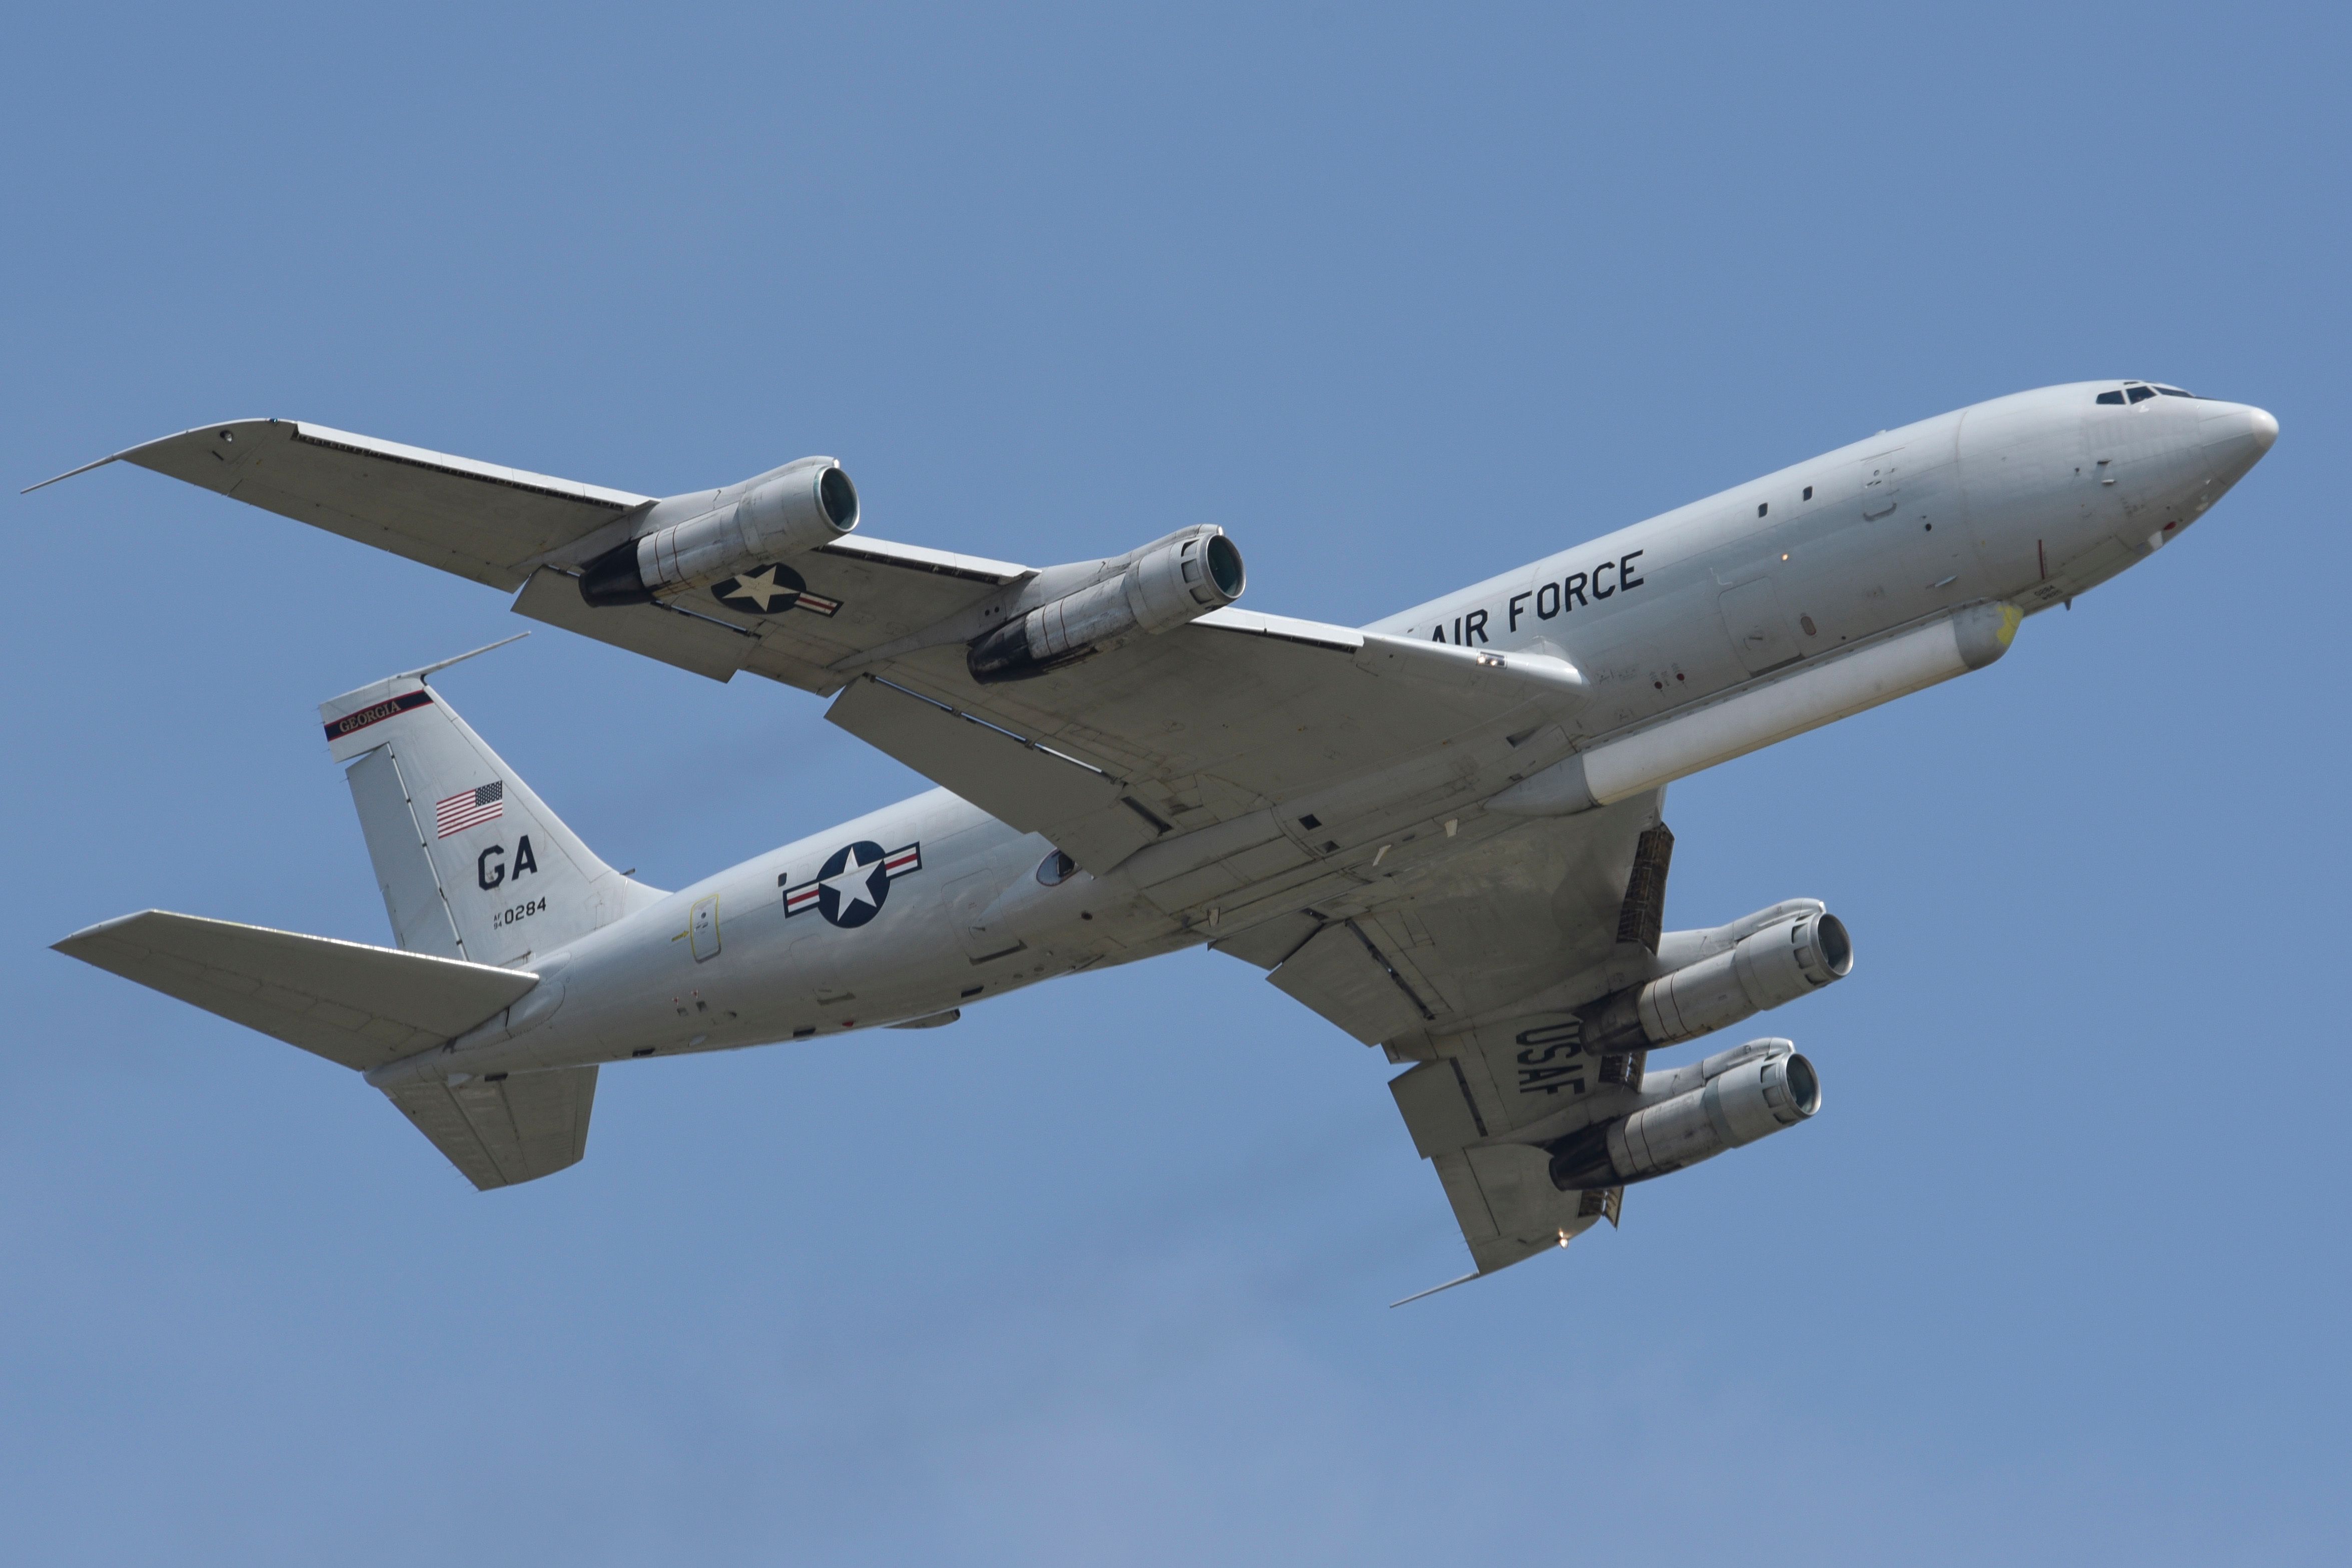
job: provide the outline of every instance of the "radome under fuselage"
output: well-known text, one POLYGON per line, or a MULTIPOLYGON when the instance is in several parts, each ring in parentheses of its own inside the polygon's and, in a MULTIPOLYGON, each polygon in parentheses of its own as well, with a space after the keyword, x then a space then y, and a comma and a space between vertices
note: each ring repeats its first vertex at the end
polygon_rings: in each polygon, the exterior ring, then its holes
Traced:
MULTIPOLYGON (((1969 604, 2005 602, 2029 614, 2067 601, 2155 552, 2190 525, 2266 452, 2278 426, 2260 409, 2143 387, 2127 402, 2118 383, 2083 383, 2007 396, 1872 437, 1386 618, 1366 629, 1482 648, 1555 653, 1582 670, 1593 691, 1570 736, 1586 745, 1969 604)), ((944 1021, 963 1004, 1097 964, 1126 962, 1206 942, 1213 931, 1142 899, 1123 868, 1100 879, 1078 870, 1049 883, 1055 847, 1008 826, 944 790, 932 790, 743 862, 531 962, 554 995, 520 1031, 499 1019, 439 1051, 371 1074, 387 1083, 413 1072, 497 1072, 736 1047, 871 1026, 944 1021), (876 849, 904 875, 872 876, 876 849), (821 876, 855 845, 846 877, 821 876)), ((1419 854, 1493 854, 1526 819, 1467 811, 1419 854)))

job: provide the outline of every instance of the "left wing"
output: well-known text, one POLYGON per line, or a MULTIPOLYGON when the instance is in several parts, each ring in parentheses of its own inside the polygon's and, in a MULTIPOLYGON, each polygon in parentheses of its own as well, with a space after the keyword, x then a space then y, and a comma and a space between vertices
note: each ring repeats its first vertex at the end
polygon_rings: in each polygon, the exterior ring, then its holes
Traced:
POLYGON ((1602 1217, 1616 1220, 1619 1192, 1560 1192, 1549 1180, 1548 1154, 1517 1137, 1575 1120, 1580 1103, 1634 1064, 1584 1057, 1575 1008, 1651 973, 1671 838, 1659 819, 1662 790, 1576 816, 1534 819, 1401 879, 1380 901, 1330 904, 1213 946, 1271 969, 1269 981, 1364 1043, 1385 1045, 1391 1060, 1416 1062, 1390 1086, 1420 1154, 1433 1162, 1480 1273, 1490 1272, 1570 1240, 1602 1217))

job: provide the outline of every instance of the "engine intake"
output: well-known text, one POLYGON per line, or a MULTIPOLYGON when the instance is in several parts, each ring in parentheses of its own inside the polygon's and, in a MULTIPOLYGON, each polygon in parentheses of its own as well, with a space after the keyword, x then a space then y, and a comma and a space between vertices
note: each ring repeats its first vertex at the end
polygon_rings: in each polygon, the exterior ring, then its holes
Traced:
POLYGON ((1126 569, 1001 625, 970 644, 966 664, 974 680, 985 684, 1031 678, 1120 646, 1137 637, 1165 632, 1236 600, 1244 590, 1246 575, 1240 552, 1222 530, 1210 525, 1169 537, 1137 552, 1126 569))
POLYGON ((1586 1012, 1585 1049, 1594 1054, 1675 1044, 1722 1028, 1842 979, 1853 971, 1853 946, 1845 927, 1835 916, 1817 908, 1754 931, 1727 948, 1645 984, 1613 994, 1586 1012))
POLYGON ((845 470, 831 458, 803 458, 747 485, 739 496, 700 515, 623 543, 586 564, 579 581, 583 600, 599 606, 648 603, 670 590, 697 586, 746 572, 761 564, 813 550, 856 529, 860 513, 857 493, 845 470))
POLYGON ((1562 1192, 1614 1186, 1669 1173, 1783 1130, 1816 1114, 1821 1105, 1820 1081, 1814 1067, 1785 1040, 1772 1040, 1724 1055, 1738 1058, 1760 1044, 1766 1050, 1737 1061, 1700 1087, 1642 1109, 1626 1117, 1587 1129, 1549 1146, 1551 1181, 1562 1192))

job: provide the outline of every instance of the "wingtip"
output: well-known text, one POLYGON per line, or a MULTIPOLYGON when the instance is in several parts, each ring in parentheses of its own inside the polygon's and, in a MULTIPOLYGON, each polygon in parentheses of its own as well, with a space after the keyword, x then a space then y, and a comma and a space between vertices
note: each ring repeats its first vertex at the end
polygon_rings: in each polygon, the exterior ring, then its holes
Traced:
POLYGON ((239 419, 194 426, 122 449, 26 488, 20 494, 26 494, 117 461, 134 458, 135 455, 199 433, 228 429, 232 426, 292 425, 294 421, 270 416, 239 419))
POLYGON ((122 454, 115 453, 54 476, 20 490, 20 495, 26 495, 119 460, 122 454))
POLYGON ((1482 1277, 1481 1271, 1474 1270, 1469 1273, 1390 1303, 1391 1310, 1428 1297, 1462 1284, 1473 1281, 1482 1277))

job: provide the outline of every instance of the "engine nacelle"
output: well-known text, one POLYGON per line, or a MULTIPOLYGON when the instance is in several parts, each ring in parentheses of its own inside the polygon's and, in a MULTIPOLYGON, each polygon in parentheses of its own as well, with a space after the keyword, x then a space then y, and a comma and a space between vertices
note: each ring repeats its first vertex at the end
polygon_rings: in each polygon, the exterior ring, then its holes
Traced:
POLYGON ((1211 525, 1171 536, 1139 552, 1126 570, 1036 608, 988 632, 969 646, 967 664, 973 679, 984 684, 1030 678, 1119 646, 1139 636, 1160 634, 1234 601, 1244 590, 1245 575, 1241 554, 1221 530, 1211 525))
POLYGON ((670 590, 698 586, 814 549, 854 530, 860 517, 857 495, 845 470, 830 457, 801 459, 747 487, 739 497, 700 515, 622 544, 588 563, 580 578, 582 596, 592 605, 642 605, 670 590))
POLYGON ((1593 1054, 1671 1045, 1722 1028, 1842 979, 1853 971, 1853 948, 1843 923, 1822 909, 1815 908, 1750 932, 1727 948, 1643 984, 1613 994, 1586 1012, 1585 1049, 1593 1054))
POLYGON ((1740 1058, 1697 1088, 1643 1108, 1620 1120, 1589 1128, 1549 1146, 1551 1181, 1561 1191, 1616 1186, 1668 1173, 1792 1126, 1818 1112, 1821 1101, 1820 1082, 1813 1066, 1787 1041, 1770 1039, 1724 1055, 1740 1058))

